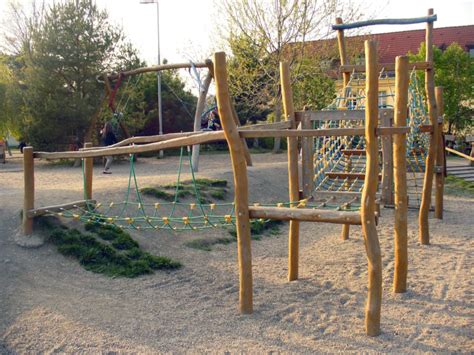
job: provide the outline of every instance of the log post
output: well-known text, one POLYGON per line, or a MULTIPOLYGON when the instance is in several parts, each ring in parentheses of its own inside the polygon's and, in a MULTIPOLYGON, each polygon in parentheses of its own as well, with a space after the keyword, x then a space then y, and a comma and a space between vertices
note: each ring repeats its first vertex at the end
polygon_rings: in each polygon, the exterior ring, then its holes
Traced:
MULTIPOLYGON (((84 172, 85 184, 84 188, 85 188, 84 194, 85 194, 84 198, 87 200, 91 200, 92 198, 93 173, 93 158, 84 158, 84 172)), ((84 143, 84 148, 90 148, 94 145, 93 144, 89 142, 85 142, 87 143, 84 143)))
MULTIPOLYGON (((381 196, 383 204, 388 205, 394 205, 393 186, 394 179, 393 174, 393 139, 391 135, 381 136, 382 142, 382 154, 383 162, 382 173, 382 177, 381 188, 382 186, 381 196)), ((392 120, 387 111, 384 111, 380 121, 383 127, 388 127, 392 126, 392 120)))
MULTIPOLYGON (((298 141, 297 137, 287 137, 288 153, 289 201, 294 202, 299 200, 298 156, 298 141)), ((282 99, 284 114, 287 120, 291 122, 291 130, 296 128, 295 116, 294 112, 293 99, 290 77, 289 65, 285 62, 280 62, 280 72, 282 99)), ((289 229, 289 241, 288 280, 291 281, 298 279, 299 240, 299 222, 291 219, 289 229)), ((291 204, 291 207, 296 207, 296 204, 291 204)))
MULTIPOLYGON (((439 219, 443 219, 443 202, 444 190, 445 168, 445 155, 443 129, 444 102, 443 97, 443 87, 436 87, 435 90, 436 105, 437 105, 439 121, 438 122, 438 146, 436 159, 436 163, 437 169, 435 177, 435 218, 439 219)), ((474 153, 471 150, 471 155, 474 153)))
POLYGON ((225 137, 228 143, 232 164, 234 176, 235 196, 234 198, 236 222, 240 283, 240 292, 239 296, 241 313, 245 314, 249 314, 253 312, 253 291, 251 249, 250 226, 248 204, 248 182, 246 161, 244 155, 244 147, 241 139, 239 135, 237 126, 234 121, 232 110, 227 77, 226 58, 224 52, 219 52, 214 54, 214 73, 216 88, 216 95, 219 113, 224 131, 225 137))
MULTIPOLYGON (((438 127, 437 118, 437 110, 435 98, 434 79, 433 56, 433 22, 428 22, 426 26, 426 61, 432 65, 425 70, 425 86, 428 110, 428 114, 433 130, 430 136, 430 141, 428 155, 426 159, 424 181, 419 216, 419 239, 421 244, 426 245, 430 244, 429 227, 429 221, 428 221, 432 190, 434 166, 437 153, 438 127)), ((428 15, 433 15, 433 9, 428 9, 428 15)))
POLYGON ((347 240, 349 239, 350 225, 348 224, 343 224, 342 226, 341 235, 341 239, 343 240, 347 240))
MULTIPOLYGON (((203 113, 206 101, 208 90, 212 80, 212 73, 210 69, 206 76, 200 91, 197 104, 196 109, 194 120, 194 132, 198 132, 201 131, 201 117, 203 113)), ((192 149, 192 166, 194 171, 198 173, 199 165, 199 161, 200 145, 194 145, 192 149)))
MULTIPOLYGON (((393 161, 395 196, 395 214, 394 233, 395 265, 393 287, 395 293, 402 293, 406 291, 407 285, 408 252, 407 241, 407 215, 408 211, 406 167, 406 134, 394 134, 393 143, 393 161)), ((394 126, 397 127, 405 126, 407 122, 408 91, 409 82, 408 57, 404 56, 400 56, 396 58, 396 76, 395 95, 394 118, 394 126)))
POLYGON ((24 194, 23 213, 22 218, 23 234, 27 236, 33 234, 33 218, 28 216, 28 211, 34 208, 35 191, 34 170, 34 166, 33 147, 29 146, 23 148, 23 157, 24 179, 24 194))
MULTIPOLYGON (((313 189, 314 168, 313 161, 313 157, 314 137, 302 137, 302 180, 303 198, 308 198, 312 195, 313 189)), ((311 129, 312 127, 311 121, 309 115, 304 115, 301 122, 301 129, 311 129)))
MULTIPOLYGON (((346 50, 344 34, 344 30, 337 30, 337 36, 339 53, 340 57, 341 65, 347 65, 349 64, 346 50)), ((343 72, 343 93, 345 89, 345 88, 348 84, 350 80, 350 73, 348 72, 343 72)), ((336 18, 336 24, 342 24, 343 22, 342 18, 336 18)))
POLYGON ((376 208, 375 203, 378 181, 378 144, 376 135, 375 135, 378 122, 378 78, 377 49, 375 41, 365 41, 365 52, 367 73, 366 74, 366 114, 365 121, 366 163, 366 172, 362 194, 361 203, 361 211, 362 229, 365 241, 368 263, 368 297, 366 309, 366 317, 365 322, 367 335, 372 336, 377 336, 380 332, 380 318, 382 294, 382 265, 379 241, 377 234, 375 212, 376 208))

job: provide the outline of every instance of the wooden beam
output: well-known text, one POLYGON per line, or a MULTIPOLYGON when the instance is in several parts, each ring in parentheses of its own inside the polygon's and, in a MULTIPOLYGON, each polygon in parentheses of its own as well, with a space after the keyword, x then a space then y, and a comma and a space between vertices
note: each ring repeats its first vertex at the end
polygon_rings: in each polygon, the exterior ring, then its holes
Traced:
MULTIPOLYGON (((299 200, 299 188, 298 165, 298 142, 297 137, 288 137, 287 141, 288 153, 288 172, 289 194, 289 201, 295 201, 299 200)), ((291 85, 289 66, 287 62, 280 62, 280 71, 282 98, 283 107, 285 116, 290 123, 292 130, 296 128, 294 113, 293 96, 291 85)), ((288 266, 288 280, 291 281, 298 279, 299 241, 299 221, 292 220, 289 227, 288 266)), ((291 207, 297 207, 294 203, 291 207)))
POLYGON ((34 167, 34 160, 33 147, 29 146, 23 148, 24 191, 23 208, 22 222, 23 232, 25 236, 31 235, 33 232, 33 219, 28 215, 28 211, 34 208, 35 190, 34 167))
MULTIPOLYGON (((381 137, 382 159, 382 173, 381 188, 382 200, 383 204, 394 204, 393 187, 393 139, 392 135, 385 135, 381 137)), ((392 117, 386 116, 386 115, 381 117, 380 121, 382 126, 388 127, 392 126, 392 117)))
MULTIPOLYGON (((437 153, 438 127, 437 121, 438 117, 435 97, 434 80, 434 69, 425 69, 425 83, 426 99, 428 110, 428 114, 433 130, 430 136, 430 140, 428 154, 426 159, 424 181, 419 216, 419 239, 421 244, 426 245, 430 244, 429 225, 429 210, 431 203, 431 199, 433 180, 434 167, 437 153)), ((426 61, 433 64, 433 23, 429 22, 426 26, 426 61)), ((433 9, 428 9, 428 15, 433 15, 433 9)))
POLYGON ((82 208, 83 207, 87 207, 87 205, 96 205, 96 200, 87 199, 89 200, 82 200, 69 203, 62 204, 44 207, 39 208, 35 209, 30 209, 27 213, 30 218, 38 217, 42 215, 60 212, 72 209, 82 208))
POLYGON ((238 130, 252 130, 273 129, 288 129, 292 127, 292 123, 287 120, 285 121, 276 122, 270 123, 257 124, 241 126, 238 130))
POLYGON ((460 152, 448 147, 445 147, 445 150, 449 152, 459 156, 472 162, 474 161, 474 157, 472 157, 461 152, 460 152))
POLYGON ((319 209, 275 207, 249 206, 250 219, 251 218, 259 219, 257 218, 292 221, 290 220, 298 221, 321 222, 327 223, 359 225, 361 224, 361 218, 359 212, 348 212, 319 209))
MULTIPOLYGON (((407 221, 408 205, 407 184, 406 137, 405 133, 393 136, 393 162, 394 184, 394 202, 395 206, 394 237, 395 261, 394 272, 393 289, 395 293, 402 293, 406 291, 407 287, 408 257, 408 232, 407 221)), ((401 126, 406 124, 407 118, 408 95, 409 79, 409 70, 408 57, 401 56, 396 58, 395 112, 394 121, 394 126, 401 126)))
POLYGON ((209 60, 207 60, 203 63, 179 63, 158 65, 149 67, 144 67, 118 73, 108 74, 107 77, 111 80, 117 79, 121 74, 123 78, 124 77, 140 74, 152 72, 157 72, 166 70, 183 69, 189 69, 193 67, 198 68, 206 68, 212 67, 212 62, 209 60))
MULTIPOLYGON (((330 178, 336 178, 353 180, 358 179, 362 180, 365 179, 366 174, 362 173, 339 172, 338 172, 325 172, 324 175, 330 178)), ((378 180, 380 181, 382 180, 382 176, 380 173, 378 176, 378 180)))
MULTIPOLYGON (((300 120, 305 116, 309 116, 311 121, 339 121, 341 120, 348 121, 352 120, 363 121, 365 120, 365 110, 358 109, 356 110, 351 110, 340 109, 336 110, 330 110, 308 111, 301 111, 295 112, 295 116, 300 120)), ((393 117, 393 109, 380 109, 379 111, 380 117, 386 116, 393 117)))
MULTIPOLYGON (((353 72, 362 73, 366 71, 365 65, 341 65, 339 69, 341 73, 351 73, 353 72)), ((419 70, 424 70, 432 68, 432 63, 426 62, 413 62, 408 64, 409 68, 419 70)), ((386 63, 384 64, 379 64, 378 68, 379 72, 383 70, 387 72, 393 72, 395 69, 395 63, 386 63)))
POLYGON ((239 296, 241 313, 248 314, 253 312, 253 291, 252 268, 251 246, 249 214, 248 203, 248 188, 247 165, 244 154, 244 146, 240 137, 234 119, 230 99, 227 74, 226 59, 224 52, 214 53, 214 70, 216 89, 216 95, 219 113, 225 134, 229 147, 234 176, 234 184, 235 188, 234 195, 238 251, 240 286, 240 291, 239 296))
MULTIPOLYGON (((342 65, 347 65, 349 64, 348 57, 345 44, 344 30, 342 29, 338 29, 337 31, 338 51, 339 49, 340 60, 342 65)), ((343 90, 346 90, 345 89, 348 84, 350 80, 350 73, 346 72, 343 72, 343 83, 344 85, 343 90)), ((336 18, 336 25, 341 25, 344 23, 343 22, 342 18, 336 18)))
MULTIPOLYGON (((443 199, 444 191, 444 184, 446 165, 444 145, 443 126, 444 107, 443 92, 443 87, 435 87, 435 97, 437 105, 439 119, 438 122, 438 145, 436 159, 436 165, 442 167, 442 171, 436 171, 435 180, 435 211, 434 216, 438 219, 443 219, 443 207, 444 203, 443 199)), ((474 153, 474 152, 471 152, 471 156, 474 153)))
MULTIPOLYGON (((313 190, 314 166, 313 155, 314 145, 314 141, 313 137, 302 137, 301 142, 301 150, 302 182, 303 198, 307 198, 311 196, 313 190)), ((306 115, 301 122, 301 129, 311 129, 311 122, 306 115)))
MULTIPOLYGON (((169 149, 185 146, 210 142, 224 140, 225 136, 223 131, 215 131, 211 132, 202 132, 176 133, 176 138, 166 139, 167 140, 142 145, 99 148, 89 150, 58 152, 35 152, 33 157, 52 160, 57 159, 80 158, 122 155, 132 154, 169 149)), ((252 130, 236 129, 240 136, 244 138, 273 137, 296 137, 331 136, 364 135, 364 128, 335 128, 333 129, 290 130, 276 130, 270 129, 252 130)), ((376 135, 389 135, 409 132, 410 127, 380 127, 375 130, 376 135)))
POLYGON ((366 108, 365 131, 365 139, 367 155, 366 162, 366 172, 361 201, 361 213, 362 229, 365 241, 368 263, 368 297, 366 309, 366 333, 370 336, 376 336, 380 334, 380 318, 382 295, 382 264, 380 246, 376 228, 376 222, 375 218, 376 206, 375 201, 377 189, 378 163, 378 143, 375 133, 378 122, 378 82, 377 47, 375 41, 365 41, 365 55, 367 72, 366 81, 366 108))

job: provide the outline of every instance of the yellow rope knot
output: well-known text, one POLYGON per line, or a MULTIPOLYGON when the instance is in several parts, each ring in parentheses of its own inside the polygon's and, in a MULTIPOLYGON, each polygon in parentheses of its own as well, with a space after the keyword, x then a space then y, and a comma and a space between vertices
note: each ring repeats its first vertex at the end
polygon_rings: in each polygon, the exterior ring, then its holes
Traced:
POLYGON ((189 217, 185 216, 186 217, 182 217, 183 222, 185 225, 189 225, 190 222, 189 217))
POLYGON ((169 218, 167 217, 163 217, 162 219, 164 224, 167 225, 169 224, 169 218))
POLYGON ((297 204, 298 209, 300 207, 305 207, 307 202, 307 199, 303 199, 301 201, 300 199, 298 206, 297 204))
POLYGON ((209 224, 209 218, 206 214, 204 217, 204 224, 207 225, 209 224))
POLYGON ((142 204, 140 202, 139 204, 138 202, 137 209, 141 209, 142 208, 142 204))
POLYGON ((232 216, 230 215, 225 215, 224 218, 226 223, 231 223, 232 221, 232 216))
POLYGON ((73 214, 73 219, 75 220, 79 220, 80 219, 80 215, 76 214, 73 214))
POLYGON ((160 203, 155 203, 154 207, 156 208, 154 209, 159 209, 160 207, 160 203))
POLYGON ((132 224, 134 223, 134 219, 130 217, 126 217, 125 220, 128 224, 132 224))
POLYGON ((112 223, 114 222, 114 219, 112 217, 108 217, 107 220, 107 222, 112 223))
POLYGON ((191 203, 190 205, 190 209, 193 210, 195 209, 196 205, 195 203, 191 203))
POLYGON ((282 203, 277 203, 277 207, 281 208, 282 207, 285 205, 282 203))
POLYGON ((210 205, 210 209, 213 210, 215 209, 216 205, 217 204, 213 203, 211 204, 210 205))
POLYGON ((111 202, 109 205, 110 209, 111 208, 114 206, 114 202, 111 202))

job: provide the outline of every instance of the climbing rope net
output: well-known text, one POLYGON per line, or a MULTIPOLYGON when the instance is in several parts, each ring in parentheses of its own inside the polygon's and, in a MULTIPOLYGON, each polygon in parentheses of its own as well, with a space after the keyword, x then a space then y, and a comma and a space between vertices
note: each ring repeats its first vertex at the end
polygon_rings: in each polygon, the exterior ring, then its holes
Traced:
MULTIPOLYGON (((362 193, 366 163, 364 136, 326 136, 315 138, 313 160, 314 168, 313 189, 316 196, 318 192, 351 192, 362 193)), ((425 124, 429 124, 423 90, 415 70, 410 73, 409 96, 409 112, 407 126, 411 128, 407 136, 407 167, 411 174, 409 178, 409 194, 413 196, 419 205, 421 198, 422 173, 425 169, 425 162, 429 144, 429 135, 423 133, 420 128, 425 124)), ((344 91, 328 106, 324 110, 328 111, 339 110, 356 110, 365 108, 364 74, 352 73, 349 82, 344 91)), ((328 120, 314 121, 313 128, 364 128, 364 120, 344 119, 342 120, 328 120)), ((379 108, 394 108, 389 103, 389 98, 393 99, 395 95, 391 90, 390 82, 387 86, 388 92, 379 92, 379 108)), ((379 80, 391 80, 382 70, 379 80)), ((383 157, 380 153, 380 169, 383 165, 383 157)), ((379 139, 379 151, 381 152, 382 139, 379 139)))
MULTIPOLYGON (((173 201, 156 201, 150 202, 151 197, 144 197, 141 191, 136 174, 134 155, 129 156, 129 172, 127 188, 124 199, 119 202, 96 203, 90 202, 83 206, 74 206, 74 209, 48 213, 54 215, 89 223, 96 223, 106 225, 114 225, 122 229, 143 230, 152 229, 157 230, 166 229, 176 231, 188 231, 235 226, 234 202, 210 203, 204 202, 199 187, 199 182, 196 178, 192 166, 192 161, 188 146, 187 152, 193 192, 190 202, 178 202, 180 192, 183 186, 181 179, 185 153, 182 147, 180 156, 174 195, 173 201)), ((253 205, 284 207, 294 206, 317 209, 329 209, 341 211, 358 211, 360 207, 355 199, 341 203, 337 203, 330 198, 324 202, 313 203, 305 199, 295 201, 264 204, 257 203, 253 205)), ((85 195, 85 176, 83 163, 84 197, 85 195)), ((268 221, 261 219, 257 222, 264 223, 268 221)))

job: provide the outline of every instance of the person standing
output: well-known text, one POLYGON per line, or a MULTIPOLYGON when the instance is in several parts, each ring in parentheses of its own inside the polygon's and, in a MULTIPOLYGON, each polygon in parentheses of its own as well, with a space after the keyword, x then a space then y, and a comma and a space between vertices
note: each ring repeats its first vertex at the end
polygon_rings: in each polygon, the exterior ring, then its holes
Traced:
MULTIPOLYGON (((117 141, 116 137, 113 131, 113 127, 110 121, 109 121, 105 123, 104 127, 101 131, 102 138, 102 142, 104 146, 109 146, 115 144, 117 141)), ((106 161, 104 169, 103 174, 111 174, 110 168, 113 160, 113 156, 105 156, 106 161)))

